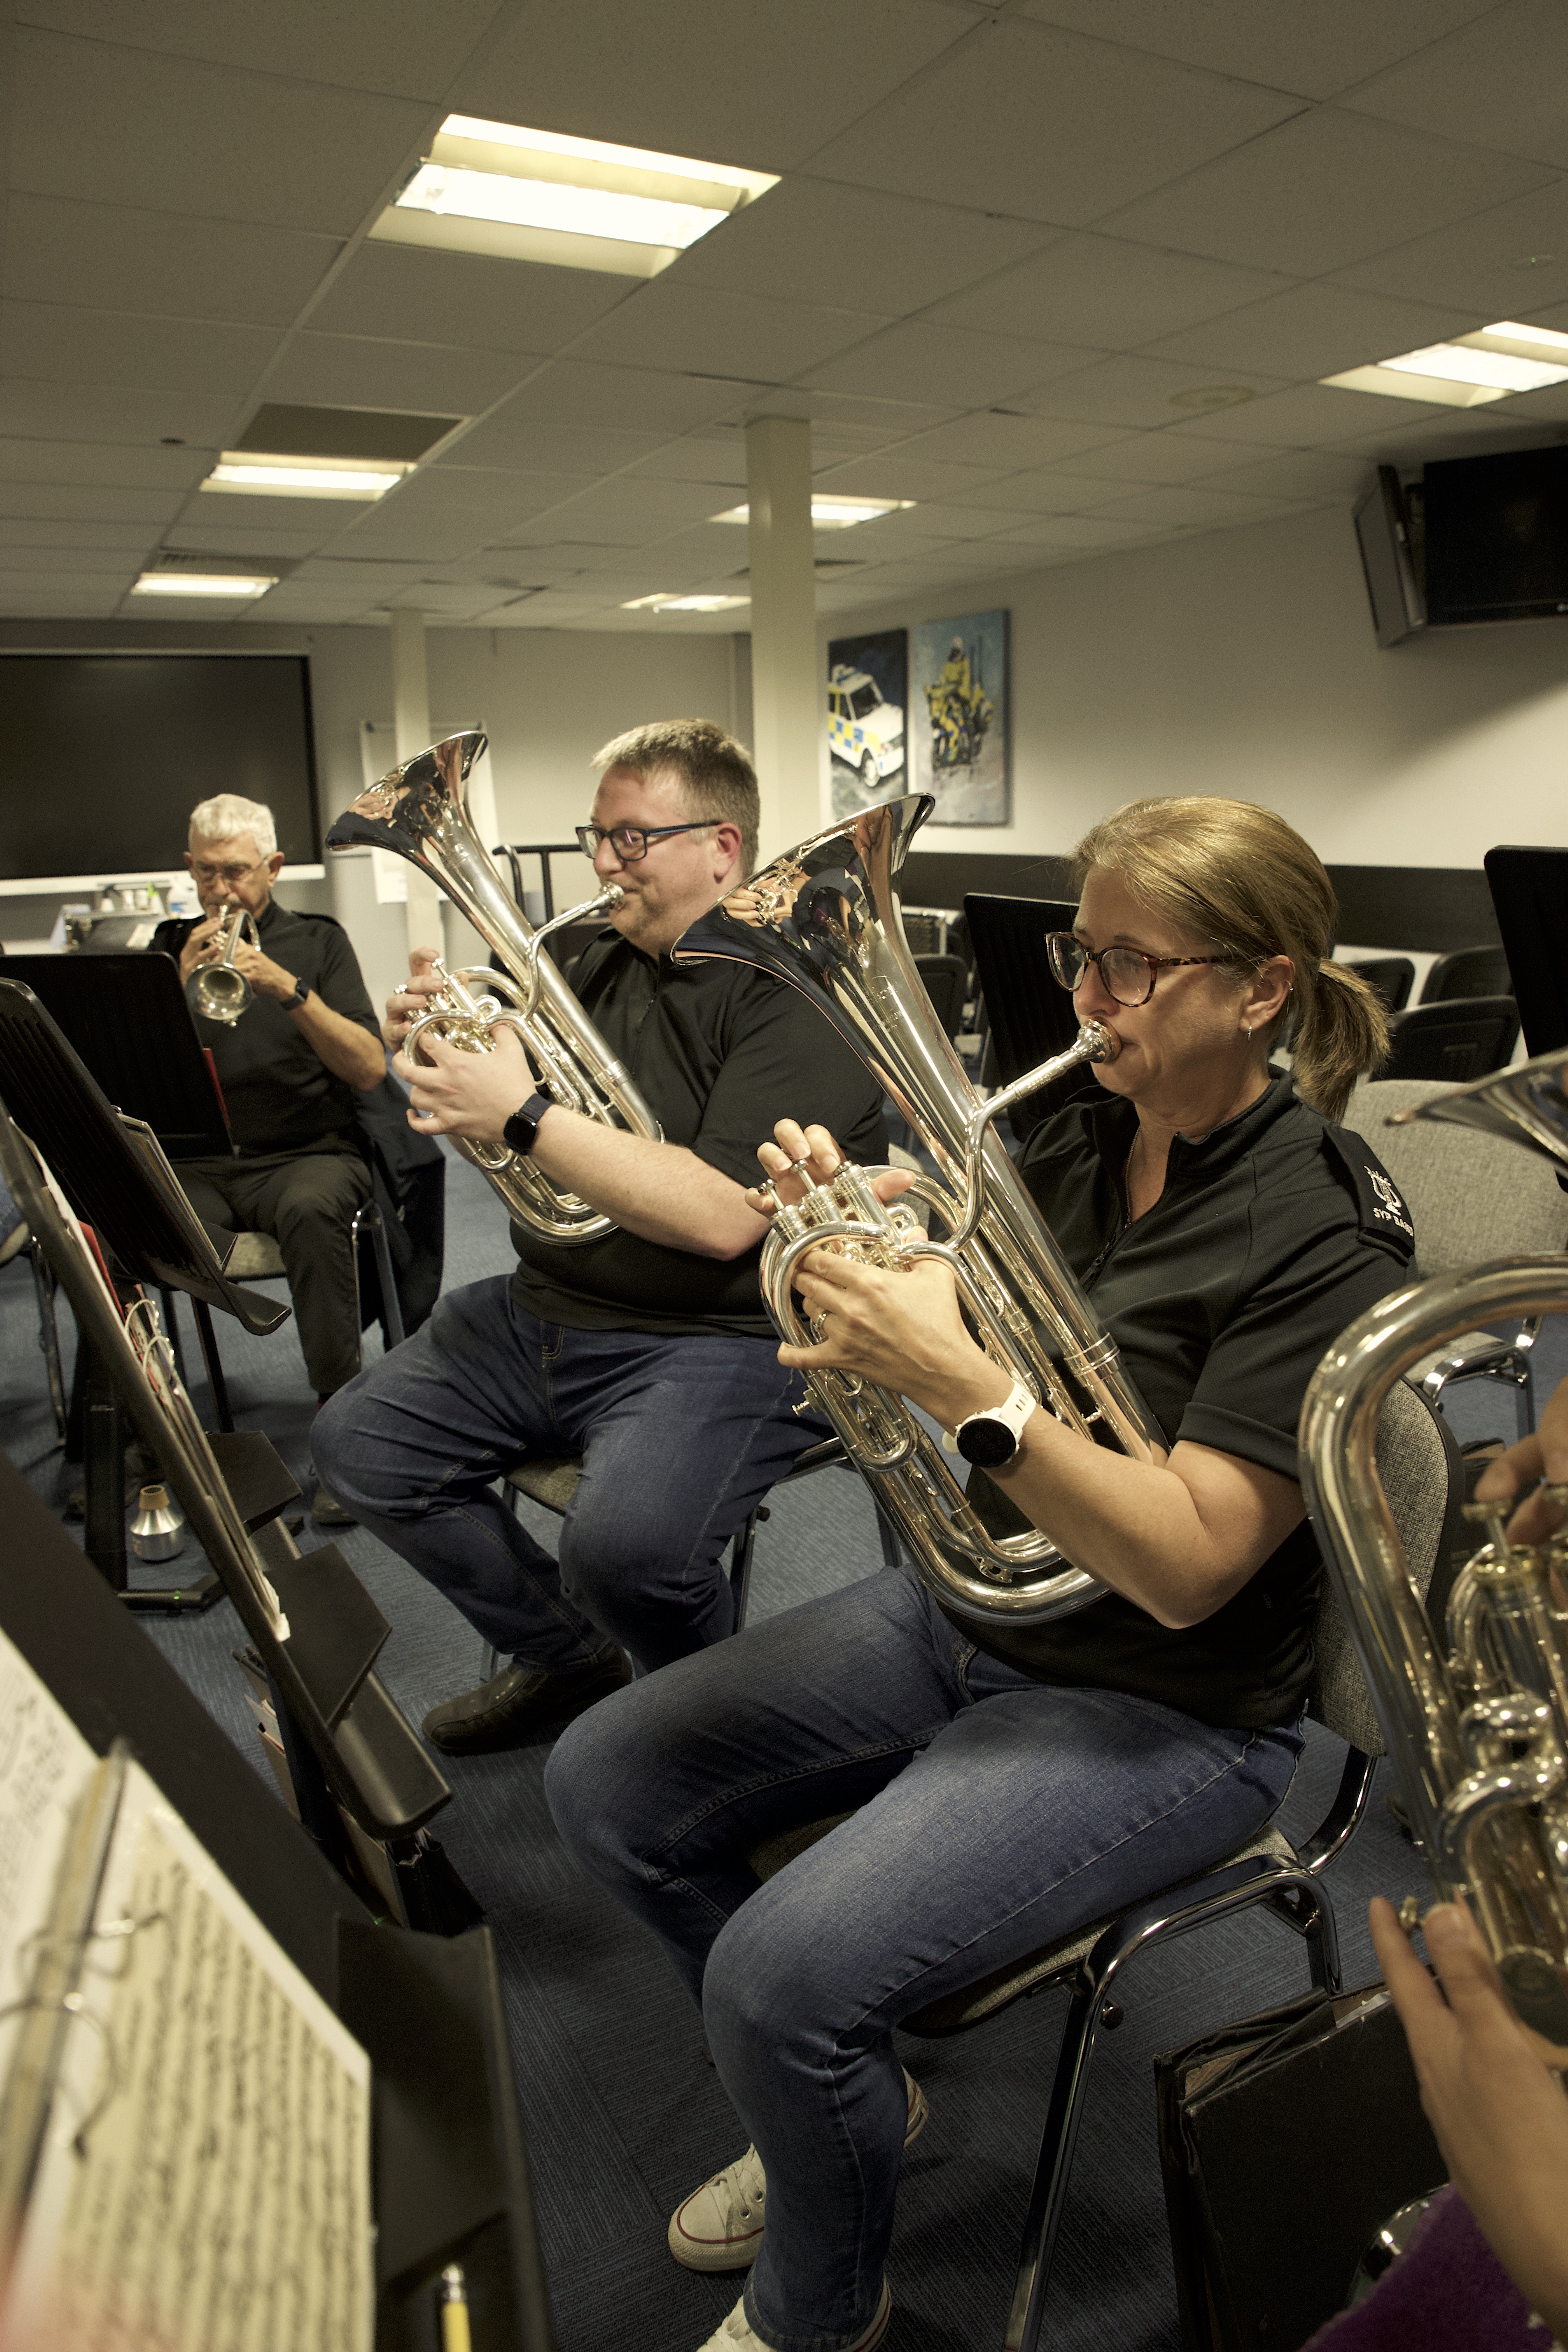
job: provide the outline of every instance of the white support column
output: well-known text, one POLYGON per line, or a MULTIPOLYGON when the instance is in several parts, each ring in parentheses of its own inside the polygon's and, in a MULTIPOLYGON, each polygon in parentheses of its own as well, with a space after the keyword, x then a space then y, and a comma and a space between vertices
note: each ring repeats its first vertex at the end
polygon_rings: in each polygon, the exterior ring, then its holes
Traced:
POLYGON ((820 829, 820 740, 826 718, 823 683, 818 675, 811 501, 811 429, 808 420, 765 415, 747 425, 753 747, 762 799, 761 857, 763 864, 820 829))
MULTIPOLYGON (((431 740, 424 613, 396 606, 389 614, 395 753, 400 764, 427 747, 431 740)), ((417 868, 407 866, 406 940, 410 952, 417 946, 443 948, 443 929, 439 892, 417 868)))

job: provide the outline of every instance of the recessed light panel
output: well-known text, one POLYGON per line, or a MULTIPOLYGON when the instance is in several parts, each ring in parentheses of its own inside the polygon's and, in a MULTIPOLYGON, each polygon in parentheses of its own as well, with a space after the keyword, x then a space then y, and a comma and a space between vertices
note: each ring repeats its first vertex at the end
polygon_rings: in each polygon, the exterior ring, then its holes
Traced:
POLYGON ((426 155, 370 232, 374 238, 651 278, 739 208, 776 184, 773 175, 461 116, 447 116, 426 155))
POLYGON ((277 583, 278 574, 255 575, 162 572, 142 573, 132 588, 131 594, 247 600, 262 594, 277 583))
MULTIPOLYGON (((816 530, 844 529, 913 507, 916 501, 837 498, 824 495, 813 497, 811 503, 812 524, 816 530)), ((710 518, 714 521, 743 525, 749 523, 749 505, 743 504, 710 518)))
POLYGON ((647 609, 658 612, 688 612, 712 613, 746 605, 750 603, 749 597, 731 594, 684 594, 659 593, 627 601, 621 608, 625 610, 647 609))
POLYGON ((1463 407, 1485 404, 1518 393, 1539 390, 1568 380, 1568 335, 1512 321, 1500 321, 1475 332, 1320 380, 1324 385, 1463 407))
POLYGON ((200 488, 205 491, 253 496, 310 497, 369 503, 380 499, 411 470, 406 465, 360 463, 339 459, 318 460, 298 455, 226 451, 200 488))

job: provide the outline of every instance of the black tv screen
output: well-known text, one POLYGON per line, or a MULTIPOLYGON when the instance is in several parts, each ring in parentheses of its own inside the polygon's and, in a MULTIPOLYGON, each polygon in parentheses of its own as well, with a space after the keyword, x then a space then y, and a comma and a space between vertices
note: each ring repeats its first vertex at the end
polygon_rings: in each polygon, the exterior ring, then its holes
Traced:
POLYGON ((0 658, 0 877, 15 880, 163 871, 177 866, 187 840, 189 813, 198 801, 229 791, 271 806, 280 845, 291 864, 314 864, 321 856, 307 658, 294 656, 106 655, 7 655, 0 658))
POLYGON ((1429 463, 1424 471, 1426 592, 1428 620, 1433 625, 1533 618, 1568 613, 1568 447, 1560 446, 1473 458, 1429 463))

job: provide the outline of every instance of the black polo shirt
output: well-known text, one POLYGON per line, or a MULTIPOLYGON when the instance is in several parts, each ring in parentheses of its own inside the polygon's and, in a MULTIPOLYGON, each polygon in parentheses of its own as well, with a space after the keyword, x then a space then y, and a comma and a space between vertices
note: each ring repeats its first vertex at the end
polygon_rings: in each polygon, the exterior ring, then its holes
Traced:
MULTIPOLYGON (((574 991, 659 1120, 664 1135, 745 1187, 759 1181, 756 1149, 782 1117, 823 1123, 858 1162, 886 1157, 879 1091, 864 1065, 811 1004, 786 984, 725 959, 675 964, 667 955, 653 960, 612 930, 592 942, 573 970, 574 991)), ((520 1263, 512 1285, 517 1303, 542 1320, 573 1328, 681 1334, 722 1332, 773 1337, 758 1286, 758 1250, 725 1262, 651 1242, 619 1229, 600 1241, 571 1247, 542 1241, 512 1223, 520 1263)))
MULTIPOLYGON (((331 1072, 281 1003, 258 992, 236 1024, 211 1022, 192 1009, 201 1043, 212 1050, 234 1139, 243 1157, 302 1149, 325 1137, 354 1130, 357 1090, 331 1072)), ((333 918, 289 911, 273 898, 257 921, 261 951, 311 989, 328 1007, 379 1038, 378 1025, 348 936, 333 918)), ((200 918, 166 919, 155 931, 149 946, 178 958, 200 918)))
MULTIPOLYGON (((1190 1440, 1295 1478, 1299 1412, 1315 1367, 1345 1327, 1406 1278, 1415 1242, 1396 1191, 1359 1136, 1325 1123, 1279 1075, 1252 1107, 1198 1142, 1175 1139, 1160 1202, 1129 1224, 1121 1177, 1137 1128, 1133 1106, 1104 1090, 1069 1104, 1031 1135, 1021 1167, 1024 1180, 1170 1445, 1190 1440)), ((1118 1594, 1042 1626, 963 1626, 978 1645, 1045 1680, 1118 1688, 1165 1703, 1213 1725, 1243 1727, 1283 1720, 1297 1712, 1312 1667, 1310 1633, 1321 1574, 1314 1538, 1304 1520, 1233 1599, 1196 1627, 1171 1630, 1118 1594)), ((992 1533, 1018 1533, 1026 1524, 1009 1497, 976 1470, 967 1491, 992 1533)))

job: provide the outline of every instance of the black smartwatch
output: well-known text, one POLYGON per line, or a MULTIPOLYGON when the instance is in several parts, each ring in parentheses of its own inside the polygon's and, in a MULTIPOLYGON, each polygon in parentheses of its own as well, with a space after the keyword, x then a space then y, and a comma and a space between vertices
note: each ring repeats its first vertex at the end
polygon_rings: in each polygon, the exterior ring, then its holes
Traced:
POLYGON ((505 1123, 502 1132, 507 1147, 521 1158, 530 1156, 535 1145, 540 1122, 547 1110, 553 1107, 552 1097, 537 1090, 505 1123))
POLYGON ((292 994, 283 1002, 284 1010, 292 1011, 302 1006, 310 993, 310 986, 301 980, 297 980, 292 994))
POLYGON ((964 1418, 953 1432, 952 1449, 973 1465, 989 1469, 1005 1467, 1016 1458, 1020 1447, 1023 1428, 1036 1409, 1037 1400, 1022 1384, 1016 1382, 1008 1397, 996 1406, 964 1418))

